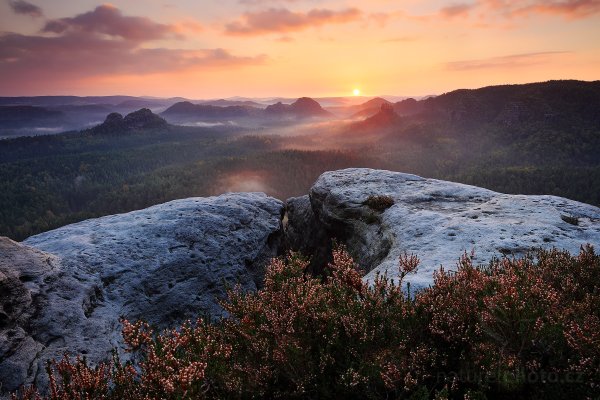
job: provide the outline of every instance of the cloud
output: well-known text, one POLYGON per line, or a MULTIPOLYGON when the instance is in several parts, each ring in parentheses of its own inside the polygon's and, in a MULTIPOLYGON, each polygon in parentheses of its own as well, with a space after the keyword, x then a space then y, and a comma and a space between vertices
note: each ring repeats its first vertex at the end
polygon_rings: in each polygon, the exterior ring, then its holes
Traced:
POLYGON ((67 33, 84 33, 106 35, 134 41, 144 41, 169 38, 182 38, 178 28, 176 26, 157 23, 145 17, 140 17, 124 16, 120 10, 114 6, 107 4, 96 7, 93 11, 77 15, 74 17, 49 20, 41 32, 48 33, 64 34, 67 33))
POLYGON ((535 14, 549 14, 562 16, 571 19, 577 19, 586 18, 594 15, 600 13, 600 0, 575 0, 553 1, 538 1, 529 1, 523 2, 519 7, 515 7, 511 9, 509 14, 512 16, 519 16, 535 14))
MULTIPOLYGON (((275 3, 279 2, 294 3, 300 1, 304 1, 302 0, 240 0, 238 1, 240 4, 253 5, 261 5, 267 3, 275 3)), ((310 0, 313 1, 319 1, 317 0, 310 0)))
POLYGON ((263 11, 245 13, 240 20, 227 24, 225 28, 226 33, 232 35, 256 35, 272 33, 282 33, 302 30, 310 27, 319 26, 327 24, 344 23, 358 20, 362 15, 361 11, 355 8, 352 8, 336 11, 325 9, 314 9, 305 13, 301 12, 293 12, 284 8, 271 8, 263 11))
POLYGON ((197 22, 193 20, 183 20, 185 21, 178 22, 173 25, 175 31, 180 33, 183 34, 183 32, 199 33, 204 31, 204 26, 197 22))
POLYGON ((19 14, 28 15, 32 17, 43 17, 43 12, 41 8, 35 5, 23 0, 9 0, 8 3, 11 8, 15 13, 19 14))
POLYGON ((296 40, 292 37, 288 36, 282 36, 278 38, 277 37, 276 41, 284 43, 294 42, 296 40))
POLYGON ((265 63, 267 59, 266 55, 244 56, 237 56, 222 48, 200 49, 153 48, 149 44, 153 40, 162 38, 181 37, 180 30, 201 29, 191 22, 184 22, 180 24, 164 25, 145 18, 123 16, 119 10, 111 6, 100 6, 93 11, 73 17, 49 21, 40 35, 26 35, 15 33, 0 33, 0 85, 8 91, 12 89, 18 91, 21 86, 27 86, 31 88, 44 87, 51 81, 56 86, 58 81, 67 87, 74 81, 103 76, 126 75, 136 75, 216 68, 234 68, 265 63), (125 26, 123 22, 129 22, 131 26, 125 26))
POLYGON ((589 18, 600 14, 600 0, 473 0, 467 3, 456 3, 439 8, 431 13, 418 15, 401 10, 392 13, 378 14, 373 14, 371 18, 377 18, 384 23, 389 19, 401 19, 426 23, 453 22, 458 21, 462 24, 466 23, 474 27, 509 27, 520 19, 531 17, 538 17, 546 15, 562 17, 569 20, 589 18))
POLYGON ((549 51, 547 52, 536 52, 494 57, 484 59, 456 61, 446 63, 446 68, 450 70, 459 71, 465 71, 481 69, 514 68, 528 66, 546 62, 551 57, 561 55, 569 54, 572 52, 566 51, 549 51))
MULTIPOLYGON (((500 0, 478 0, 477 2, 470 5, 471 10, 477 8, 484 15, 491 17, 497 17, 511 19, 540 15, 544 14, 560 16, 570 19, 578 19, 590 17, 600 13, 600 0, 524 0, 520 1, 500 0)), ((440 14, 444 16, 444 10, 448 11, 448 8, 440 10, 440 14)))
POLYGON ((383 43, 403 43, 417 41, 419 38, 416 36, 398 36, 400 37, 395 37, 384 39, 379 42, 383 43))
POLYGON ((222 49, 211 49, 189 50, 158 48, 143 48, 124 40, 116 41, 85 35, 68 34, 58 37, 29 36, 12 33, 0 36, 0 74, 5 80, 7 76, 22 75, 31 78, 53 78, 64 75, 74 77, 117 74, 144 74, 185 69, 195 67, 217 67, 255 64, 265 62, 265 56, 247 57, 237 57, 222 49))
POLYGON ((442 17, 451 18, 459 16, 464 16, 468 14, 472 9, 476 7, 476 4, 452 4, 454 5, 447 6, 440 9, 439 13, 442 17))

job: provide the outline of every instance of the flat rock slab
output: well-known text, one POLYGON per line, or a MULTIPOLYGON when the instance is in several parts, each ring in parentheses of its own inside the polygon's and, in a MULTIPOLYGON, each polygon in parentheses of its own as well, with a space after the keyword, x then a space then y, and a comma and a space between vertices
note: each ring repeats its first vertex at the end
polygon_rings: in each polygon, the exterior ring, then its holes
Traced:
POLYGON ((351 252, 368 272, 365 279, 372 281, 377 273, 387 273, 389 277, 398 277, 398 258, 404 251, 417 254, 421 260, 419 272, 408 279, 414 286, 421 287, 432 283, 433 272, 442 265, 449 270, 455 267, 459 257, 465 252, 474 252, 475 263, 488 263, 493 257, 520 256, 532 249, 557 247, 578 254, 581 245, 592 244, 597 250, 600 244, 600 208, 555 196, 507 195, 472 186, 388 171, 367 169, 348 169, 324 173, 312 187, 310 197, 313 210, 318 220, 331 233, 341 238, 351 252), (365 204, 369 196, 389 196, 395 203, 380 213, 365 204))
POLYGON ((173 327, 188 319, 194 320, 206 314, 220 317, 222 310, 217 301, 224 298, 227 286, 241 285, 243 289, 254 290, 262 281, 265 263, 280 251, 282 202, 260 193, 243 193, 215 197, 178 200, 133 212, 84 221, 28 238, 22 245, 3 238, 0 242, 0 286, 15 293, 0 306, 0 380, 3 390, 14 390, 19 384, 35 382, 42 387, 46 386, 44 368, 45 359, 62 357, 63 353, 83 354, 92 362, 106 359, 121 342, 119 318, 123 316, 131 320, 144 319, 159 328, 173 327), (20 304, 21 314, 16 315, 10 301, 20 304))

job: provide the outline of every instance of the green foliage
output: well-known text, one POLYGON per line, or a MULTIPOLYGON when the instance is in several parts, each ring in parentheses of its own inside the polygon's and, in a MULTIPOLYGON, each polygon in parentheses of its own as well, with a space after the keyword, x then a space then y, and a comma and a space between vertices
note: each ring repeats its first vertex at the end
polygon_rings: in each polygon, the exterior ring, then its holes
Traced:
POLYGON ((279 137, 238 136, 239 131, 177 127, 172 127, 167 131, 147 131, 137 134, 102 136, 83 134, 70 134, 0 141, 0 233, 19 241, 31 235, 89 218, 129 211, 180 198, 215 195, 232 189, 229 177, 238 177, 243 182, 245 171, 253 171, 264 181, 254 190, 265 190, 271 195, 283 198, 304 194, 320 174, 328 170, 358 166, 377 165, 377 162, 355 152, 274 150, 282 145, 279 137))
MULTIPOLYGON (((196 128, 175 126, 106 135, 95 135, 88 132, 0 140, 0 233, 19 241, 31 235, 89 218, 134 210, 177 198, 220 194, 226 191, 257 190, 282 199, 305 194, 322 172, 349 167, 382 168, 475 185, 505 193, 557 195, 600 206, 600 128, 598 83, 550 82, 546 84, 486 88, 474 91, 458 91, 422 102, 423 113, 407 116, 375 132, 354 132, 344 124, 329 128, 307 128, 303 126, 271 127, 268 132, 262 129, 247 130, 231 127, 196 128), (257 136, 278 130, 285 132, 298 132, 299 136, 257 136)), ((377 214, 366 218, 372 222, 377 221, 377 214)))
POLYGON ((568 215, 561 215, 561 219, 566 222, 572 225, 576 225, 576 227, 579 223, 579 219, 577 217, 568 215))

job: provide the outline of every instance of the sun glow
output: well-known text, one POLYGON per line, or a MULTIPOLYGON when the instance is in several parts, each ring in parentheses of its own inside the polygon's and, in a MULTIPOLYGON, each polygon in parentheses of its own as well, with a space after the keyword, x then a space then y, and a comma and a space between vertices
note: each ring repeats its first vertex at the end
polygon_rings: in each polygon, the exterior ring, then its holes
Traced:
POLYGON ((354 89, 353 91, 353 95, 355 96, 359 96, 361 93, 362 92, 358 89, 354 89))

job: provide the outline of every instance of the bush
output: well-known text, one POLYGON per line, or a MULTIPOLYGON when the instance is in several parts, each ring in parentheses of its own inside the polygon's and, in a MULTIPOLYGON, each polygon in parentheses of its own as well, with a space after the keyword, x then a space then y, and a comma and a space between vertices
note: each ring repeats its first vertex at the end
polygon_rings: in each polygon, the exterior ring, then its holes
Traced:
MULTIPOLYGON (((399 260, 400 278, 398 282, 379 275, 371 285, 364 284, 353 260, 341 249, 335 250, 325 278, 305 275, 307 260, 295 254, 273 261, 267 269, 264 288, 257 292, 231 291, 224 306, 230 317, 213 324, 200 320, 193 324, 187 323, 179 329, 157 334, 145 323, 123 321, 123 336, 134 361, 123 363, 116 356, 111 364, 89 367, 84 360, 66 358, 49 366, 51 386, 47 399, 238 398, 390 398, 408 399, 593 398, 600 394, 600 258, 590 247, 585 247, 577 257, 556 250, 540 251, 525 258, 496 260, 486 267, 476 267, 466 255, 461 258, 456 272, 438 271, 431 286, 408 298, 400 288, 406 275, 414 272, 419 262, 414 255, 403 255, 399 260)), ((37 396, 32 388, 14 398, 33 399, 37 396)))

